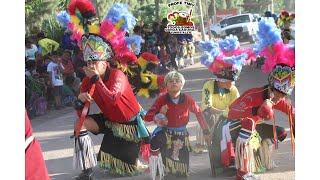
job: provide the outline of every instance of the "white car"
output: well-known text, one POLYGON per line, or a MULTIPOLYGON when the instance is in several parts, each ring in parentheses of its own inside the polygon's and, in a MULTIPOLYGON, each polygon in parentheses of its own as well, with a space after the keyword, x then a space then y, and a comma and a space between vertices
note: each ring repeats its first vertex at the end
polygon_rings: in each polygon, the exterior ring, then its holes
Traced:
POLYGON ((258 19, 253 16, 254 15, 250 13, 247 13, 238 15, 232 16, 230 16, 225 19, 227 26, 228 27, 223 28, 220 33, 221 38, 225 38, 227 36, 231 34, 236 36, 241 40, 247 40, 251 42, 252 43, 254 43, 256 39, 256 33, 258 29, 258 19))
POLYGON ((216 37, 220 37, 220 34, 223 28, 225 28, 227 26, 226 22, 226 18, 225 18, 221 20, 212 26, 211 27, 210 29, 213 36, 216 37))

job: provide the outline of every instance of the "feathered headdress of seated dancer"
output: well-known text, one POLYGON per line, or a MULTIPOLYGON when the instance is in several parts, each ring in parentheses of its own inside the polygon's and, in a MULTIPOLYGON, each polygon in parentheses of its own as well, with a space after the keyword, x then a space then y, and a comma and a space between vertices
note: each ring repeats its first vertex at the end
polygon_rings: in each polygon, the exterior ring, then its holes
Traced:
MULTIPOLYGON (((266 73, 270 73, 268 79, 270 87, 284 94, 290 95, 294 89, 295 83, 295 49, 294 44, 284 44, 281 38, 281 30, 276 26, 275 22, 271 19, 265 18, 260 21, 258 25, 258 29, 257 34, 258 41, 255 45, 255 52, 261 56, 265 56, 265 61, 262 67, 262 72, 266 73)), ((291 134, 292 148, 292 152, 294 152, 294 140, 292 126, 292 110, 289 102, 288 105, 288 115, 289 123, 291 134)), ((277 147, 276 138, 277 138, 275 130, 275 122, 273 118, 274 131, 275 147, 277 147)))
POLYGON ((240 44, 236 36, 230 35, 224 39, 220 39, 217 43, 212 40, 208 41, 201 41, 198 46, 200 50, 204 52, 202 56, 200 57, 201 63, 208 67, 209 70, 220 79, 230 80, 233 81, 237 80, 240 74, 243 65, 249 64, 251 60, 254 61, 256 60, 254 52, 250 48, 244 49, 240 49, 240 44))
MULTIPOLYGON (((141 37, 137 37, 139 40, 126 42, 125 34, 133 28, 136 22, 136 18, 128 11, 128 5, 115 3, 110 9, 107 15, 99 25, 99 20, 95 17, 96 11, 90 0, 72 0, 69 4, 68 8, 69 14, 64 11, 58 13, 57 18, 62 25, 72 30, 73 32, 71 39, 76 39, 79 47, 83 50, 84 56, 84 60, 86 61, 107 60, 112 63, 116 60, 125 68, 127 63, 137 63, 137 58, 131 48, 134 43, 142 39, 141 37)), ((140 51, 135 48, 135 52, 140 51)))

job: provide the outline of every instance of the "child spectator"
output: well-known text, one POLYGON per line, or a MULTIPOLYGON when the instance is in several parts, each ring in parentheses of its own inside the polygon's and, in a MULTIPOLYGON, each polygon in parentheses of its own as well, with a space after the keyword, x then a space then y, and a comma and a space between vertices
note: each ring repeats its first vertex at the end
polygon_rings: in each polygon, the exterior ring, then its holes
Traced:
POLYGON ((79 47, 76 47, 74 51, 75 56, 74 56, 73 60, 74 70, 76 74, 76 76, 80 78, 81 82, 86 76, 83 69, 81 69, 85 66, 87 66, 87 64, 83 59, 83 54, 82 49, 81 51, 79 47))
POLYGON ((64 51, 65 50, 73 51, 74 49, 77 45, 77 41, 75 40, 71 40, 71 38, 73 31, 69 29, 67 29, 61 39, 61 47, 64 51))
POLYGON ((51 61, 48 65, 47 67, 47 71, 49 74, 49 76, 52 89, 53 87, 53 92, 55 105, 55 109, 59 110, 62 108, 61 103, 61 99, 63 82, 63 78, 62 74, 63 70, 63 66, 58 61, 58 52, 54 51, 53 50, 50 57, 51 61))
POLYGON ((76 90, 72 88, 72 87, 74 83, 74 77, 72 76, 67 76, 65 80, 65 84, 62 87, 62 105, 67 107, 71 107, 73 103, 73 101, 77 99, 77 96, 79 92, 76 92, 76 90))
POLYGON ((178 45, 176 37, 173 35, 168 35, 170 36, 168 40, 168 45, 170 52, 170 59, 171 63, 177 72, 178 68, 176 60, 176 57, 178 49, 178 45))
POLYGON ((57 51, 60 45, 55 41, 51 39, 45 37, 44 33, 42 32, 38 34, 37 37, 39 40, 38 39, 38 44, 41 48, 41 53, 43 57, 44 57, 50 53, 54 51, 57 51))
POLYGON ((38 49, 36 45, 32 43, 30 39, 25 39, 25 56, 27 60, 36 60, 36 56, 38 56, 38 49))
POLYGON ((188 42, 187 47, 187 58, 190 58, 190 65, 193 65, 194 64, 194 60, 193 57, 195 53, 195 47, 193 43, 194 42, 188 42))
POLYGON ((71 58, 71 51, 67 50, 65 50, 62 55, 61 58, 57 59, 59 60, 59 63, 61 63, 64 69, 63 73, 63 77, 65 80, 66 76, 73 75, 74 71, 74 69, 71 58))
POLYGON ((166 47, 164 43, 160 43, 159 58, 161 66, 161 70, 165 70, 166 68, 166 63, 168 62, 169 58, 169 54, 167 54, 167 52, 166 47))

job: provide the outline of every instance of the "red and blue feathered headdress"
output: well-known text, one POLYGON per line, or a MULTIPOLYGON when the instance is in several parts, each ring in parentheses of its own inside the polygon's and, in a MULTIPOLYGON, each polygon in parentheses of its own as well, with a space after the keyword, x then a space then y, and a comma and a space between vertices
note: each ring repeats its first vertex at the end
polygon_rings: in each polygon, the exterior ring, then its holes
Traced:
POLYGON ((254 51, 261 56, 263 56, 266 58, 264 64, 261 69, 265 73, 270 73, 269 80, 269 84, 274 88, 286 94, 291 94, 295 84, 295 51, 294 44, 284 44, 281 38, 281 30, 277 27, 275 23, 272 19, 264 18, 259 22, 258 27, 257 35, 258 41, 254 47, 254 51))
POLYGON ((200 57, 201 63, 208 67, 209 70, 213 72, 214 75, 221 79, 225 79, 234 81, 238 79, 243 65, 247 65, 250 60, 255 60, 255 56, 254 52, 250 49, 241 49, 240 44, 236 36, 230 35, 224 39, 220 39, 217 43, 212 40, 208 41, 201 41, 198 46, 201 51, 204 51, 203 55, 200 57))
POLYGON ((134 26, 136 22, 136 18, 128 11, 128 5, 116 3, 111 7, 104 20, 99 24, 98 20, 95 16, 97 11, 89 0, 71 0, 68 6, 69 14, 65 12, 61 12, 56 15, 61 24, 74 32, 71 38, 73 39, 77 39, 78 45, 83 51, 85 61, 106 60, 116 60, 125 67, 128 62, 133 63, 137 62, 137 58, 135 54, 139 53, 141 48, 140 44, 144 40, 140 37, 125 37, 126 32, 129 32, 134 26))

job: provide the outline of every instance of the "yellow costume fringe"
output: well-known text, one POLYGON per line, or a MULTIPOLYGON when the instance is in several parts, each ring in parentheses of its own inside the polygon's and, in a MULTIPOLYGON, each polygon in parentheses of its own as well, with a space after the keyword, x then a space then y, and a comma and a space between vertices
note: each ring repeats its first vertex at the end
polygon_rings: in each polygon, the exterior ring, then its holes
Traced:
POLYGON ((114 135, 114 136, 122 138, 128 141, 137 142, 139 142, 141 139, 138 138, 137 134, 137 125, 127 125, 123 124, 115 123, 108 121, 105 122, 106 127, 110 128, 112 131, 114 135))
POLYGON ((131 165, 121 161, 121 160, 115 158, 111 155, 102 151, 100 152, 101 154, 100 167, 111 170, 111 174, 117 174, 127 176, 125 175, 132 176, 136 175, 140 173, 138 170, 136 165, 131 165))

